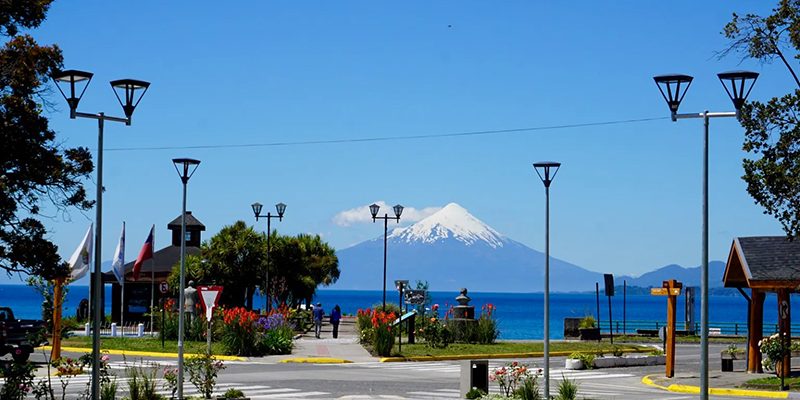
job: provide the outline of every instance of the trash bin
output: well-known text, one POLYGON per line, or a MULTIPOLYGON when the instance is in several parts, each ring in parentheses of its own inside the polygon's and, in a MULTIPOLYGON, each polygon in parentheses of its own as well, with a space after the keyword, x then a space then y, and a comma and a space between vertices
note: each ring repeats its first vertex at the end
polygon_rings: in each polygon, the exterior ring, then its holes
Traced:
POLYGON ((471 389, 479 389, 486 393, 489 391, 489 367, 488 360, 466 360, 461 363, 460 391, 462 399, 471 389))

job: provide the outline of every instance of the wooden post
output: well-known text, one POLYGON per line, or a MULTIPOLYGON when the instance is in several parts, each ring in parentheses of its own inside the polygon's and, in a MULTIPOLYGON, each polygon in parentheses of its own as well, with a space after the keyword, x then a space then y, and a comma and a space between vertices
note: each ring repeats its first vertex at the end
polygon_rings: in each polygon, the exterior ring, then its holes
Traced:
MULTIPOLYGON (((778 306, 779 328, 780 336, 787 346, 791 343, 791 316, 790 311, 791 307, 789 291, 786 289, 780 289, 778 292, 778 306)), ((791 370, 791 354, 787 354, 782 361, 782 375, 789 378, 791 370)))
POLYGON ((669 280, 662 283, 662 288, 651 288, 651 295, 663 296, 667 296, 667 320, 665 345, 666 367, 665 376, 671 379, 674 375, 675 355, 675 341, 676 319, 676 314, 677 296, 679 296, 683 284, 675 280, 669 280))
POLYGON ((61 330, 62 306, 62 298, 64 278, 57 278, 54 282, 53 307, 53 323, 51 361, 55 361, 61 357, 61 330))
POLYGON ((749 333, 747 373, 759 373, 763 372, 761 353, 758 344, 762 339, 763 331, 763 307, 765 299, 765 293, 756 289, 752 289, 751 297, 750 323, 748 325, 749 333))

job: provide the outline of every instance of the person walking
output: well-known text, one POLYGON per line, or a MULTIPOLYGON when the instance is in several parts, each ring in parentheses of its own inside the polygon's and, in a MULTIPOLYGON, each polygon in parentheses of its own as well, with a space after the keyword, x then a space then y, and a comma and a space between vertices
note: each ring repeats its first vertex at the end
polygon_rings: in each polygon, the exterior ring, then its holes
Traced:
POLYGON ((317 303, 313 310, 313 314, 315 329, 315 335, 318 340, 321 336, 321 331, 322 321, 324 317, 324 310, 321 303, 317 303))
POLYGON ((337 303, 333 309, 330 315, 330 323, 332 324, 333 328, 333 337, 334 339, 338 338, 338 330, 339 324, 341 317, 341 311, 339 306, 337 303))

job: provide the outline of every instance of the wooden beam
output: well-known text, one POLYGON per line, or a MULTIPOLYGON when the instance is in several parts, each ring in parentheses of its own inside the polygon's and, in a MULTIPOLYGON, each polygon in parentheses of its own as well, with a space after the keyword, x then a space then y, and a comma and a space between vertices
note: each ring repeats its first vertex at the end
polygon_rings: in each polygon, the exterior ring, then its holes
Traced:
POLYGON ((747 373, 759 373, 763 372, 761 361, 761 353, 758 343, 761 341, 763 332, 763 310, 765 295, 763 291, 756 289, 752 289, 750 317, 749 328, 748 358, 747 373))

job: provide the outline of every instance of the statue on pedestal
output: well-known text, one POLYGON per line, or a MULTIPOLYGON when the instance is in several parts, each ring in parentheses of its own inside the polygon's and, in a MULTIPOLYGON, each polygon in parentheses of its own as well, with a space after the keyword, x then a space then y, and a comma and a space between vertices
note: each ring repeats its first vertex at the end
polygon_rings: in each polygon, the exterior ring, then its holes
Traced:
POLYGON ((184 290, 184 307, 183 312, 187 314, 191 323, 193 321, 196 315, 196 306, 195 308, 196 301, 197 291, 194 287, 194 282, 190 280, 187 287, 184 290))

